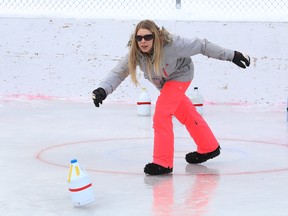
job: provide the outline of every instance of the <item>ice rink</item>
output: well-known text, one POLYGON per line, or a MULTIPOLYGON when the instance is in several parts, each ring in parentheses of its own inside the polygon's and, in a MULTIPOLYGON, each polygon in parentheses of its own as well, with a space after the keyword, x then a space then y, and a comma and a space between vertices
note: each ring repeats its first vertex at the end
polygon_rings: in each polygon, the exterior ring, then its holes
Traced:
POLYGON ((201 165, 188 165, 184 158, 186 153, 195 150, 195 145, 183 126, 174 120, 175 138, 174 174, 159 177, 147 176, 143 173, 144 165, 152 161, 153 140, 152 117, 138 117, 135 104, 107 103, 98 109, 91 103, 62 100, 38 100, 18 99, 16 100, 0 100, 0 140, 1 172, 0 215, 60 216, 99 215, 103 216, 128 215, 200 216, 272 216, 270 215, 287 216, 288 196, 288 126, 285 106, 253 105, 204 105, 204 117, 221 144, 222 150, 220 156, 201 165), (96 198, 94 204, 84 207, 73 207, 68 189, 67 182, 70 160, 76 158, 87 171, 91 178, 96 198))

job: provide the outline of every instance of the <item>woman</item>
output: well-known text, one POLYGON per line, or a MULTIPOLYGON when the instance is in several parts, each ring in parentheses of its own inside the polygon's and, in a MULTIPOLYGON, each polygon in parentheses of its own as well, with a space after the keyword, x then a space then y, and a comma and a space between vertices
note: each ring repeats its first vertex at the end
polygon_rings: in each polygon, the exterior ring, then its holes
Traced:
POLYGON ((146 165, 144 169, 145 173, 151 175, 158 175, 171 173, 173 169, 174 145, 174 138, 172 120, 173 115, 184 125, 195 142, 197 146, 197 151, 186 154, 186 161, 191 164, 196 164, 204 162, 219 155, 220 153, 220 147, 218 142, 206 122, 197 111, 185 93, 193 78, 194 72, 193 62, 190 56, 200 54, 217 59, 231 61, 240 67, 245 68, 249 66, 250 62, 250 58, 239 52, 225 49, 206 40, 202 40, 197 38, 189 39, 170 34, 162 26, 161 30, 152 20, 142 20, 137 26, 129 42, 129 52, 107 76, 97 89, 93 91, 93 98, 95 106, 98 107, 107 96, 113 92, 129 74, 135 85, 139 84, 137 79, 136 66, 139 66, 144 75, 144 77, 150 81, 160 90, 160 94, 157 100, 153 119, 154 137, 154 143, 153 162, 146 165))

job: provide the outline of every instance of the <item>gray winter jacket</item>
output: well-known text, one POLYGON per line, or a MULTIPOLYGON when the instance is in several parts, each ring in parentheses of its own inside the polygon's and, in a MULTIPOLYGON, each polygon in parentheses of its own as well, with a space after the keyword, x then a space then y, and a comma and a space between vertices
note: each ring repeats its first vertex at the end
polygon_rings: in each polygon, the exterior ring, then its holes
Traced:
MULTIPOLYGON (((232 61, 234 55, 234 51, 227 49, 221 47, 206 40, 207 39, 202 40, 197 38, 189 39, 185 38, 175 35, 171 35, 172 43, 164 46, 163 51, 162 63, 163 67, 163 76, 157 76, 152 69, 152 75, 150 79, 146 70, 146 61, 148 57, 144 55, 140 56, 140 63, 139 67, 144 73, 144 77, 149 80, 159 89, 161 89, 166 81, 170 81, 171 80, 187 82, 192 80, 194 75, 194 68, 191 56, 198 54, 202 54, 206 56, 221 60, 225 60, 232 61)), ((119 61, 117 65, 111 70, 100 84, 100 88, 101 87, 106 91, 107 95, 112 93, 129 74, 128 69, 128 53, 123 59, 119 61)))

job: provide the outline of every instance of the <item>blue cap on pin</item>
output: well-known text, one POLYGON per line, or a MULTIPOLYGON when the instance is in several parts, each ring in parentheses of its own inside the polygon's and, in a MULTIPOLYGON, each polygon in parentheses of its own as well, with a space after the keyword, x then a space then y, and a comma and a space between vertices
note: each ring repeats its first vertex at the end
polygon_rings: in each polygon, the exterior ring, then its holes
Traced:
POLYGON ((72 158, 71 163, 76 163, 77 161, 77 159, 73 159, 72 158))

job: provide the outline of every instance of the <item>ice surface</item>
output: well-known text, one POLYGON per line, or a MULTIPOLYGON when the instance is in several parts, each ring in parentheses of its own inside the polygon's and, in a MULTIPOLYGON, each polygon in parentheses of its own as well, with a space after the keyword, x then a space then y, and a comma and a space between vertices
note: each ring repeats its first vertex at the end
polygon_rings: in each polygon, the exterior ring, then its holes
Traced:
POLYGON ((187 152, 195 150, 195 145, 182 125, 174 120, 175 138, 175 158, 173 175, 157 177, 145 176, 142 170, 146 163, 151 162, 153 145, 152 117, 138 117, 135 104, 106 103, 98 109, 91 103, 60 100, 1 100, 0 105, 0 159, 1 169, 0 190, 0 215, 70 215, 144 215, 163 215, 232 216, 268 215, 287 216, 288 196, 288 125, 284 106, 259 106, 205 105, 204 116, 221 144, 222 152, 220 156, 201 165, 188 165, 183 158, 187 152), (73 207, 67 185, 67 177, 70 160, 76 158, 86 169, 92 180, 97 202, 89 206, 80 208, 73 207))

